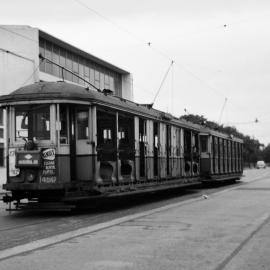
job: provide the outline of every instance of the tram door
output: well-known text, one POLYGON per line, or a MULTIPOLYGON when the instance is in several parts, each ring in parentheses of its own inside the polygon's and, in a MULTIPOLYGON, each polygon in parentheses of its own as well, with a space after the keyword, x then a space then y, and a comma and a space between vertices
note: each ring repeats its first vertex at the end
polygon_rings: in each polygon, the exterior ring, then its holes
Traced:
POLYGON ((70 161, 71 180, 89 181, 92 177, 92 165, 93 163, 91 159, 91 146, 89 143, 89 107, 85 106, 76 107, 71 105, 69 112, 70 140, 70 161))

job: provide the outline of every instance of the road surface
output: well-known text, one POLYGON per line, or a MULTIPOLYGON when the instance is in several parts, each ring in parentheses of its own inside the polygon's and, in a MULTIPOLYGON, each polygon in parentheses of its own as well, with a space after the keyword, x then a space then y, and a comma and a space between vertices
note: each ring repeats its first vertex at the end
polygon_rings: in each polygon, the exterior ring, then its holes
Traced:
POLYGON ((77 214, 70 216, 31 214, 22 213, 9 215, 1 210, 0 223, 0 240, 1 244, 0 259, 0 269, 124 269, 268 269, 267 261, 269 257, 267 246, 270 242, 264 238, 270 231, 269 219, 270 169, 265 170, 250 170, 245 172, 246 176, 241 183, 220 188, 198 190, 194 189, 189 192, 184 192, 179 196, 169 196, 162 195, 160 199, 152 198, 150 202, 137 205, 138 201, 133 204, 127 203, 126 207, 117 205, 115 208, 77 214))

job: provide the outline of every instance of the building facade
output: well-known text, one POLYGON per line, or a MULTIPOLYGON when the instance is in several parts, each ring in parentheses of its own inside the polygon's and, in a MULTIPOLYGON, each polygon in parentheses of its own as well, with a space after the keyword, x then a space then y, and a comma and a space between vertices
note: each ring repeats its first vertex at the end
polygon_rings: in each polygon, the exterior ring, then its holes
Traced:
MULTIPOLYGON (((40 81, 55 81, 64 80, 76 84, 87 86, 91 89, 108 89, 118 96, 129 100, 133 100, 133 92, 132 75, 128 72, 67 43, 39 29, 28 26, 14 26, 0 25, 0 95, 7 94, 25 85, 40 81), (39 55, 43 56, 46 60, 42 60, 39 55)), ((5 114, 2 110, 0 113, 0 166, 5 166, 5 114)))

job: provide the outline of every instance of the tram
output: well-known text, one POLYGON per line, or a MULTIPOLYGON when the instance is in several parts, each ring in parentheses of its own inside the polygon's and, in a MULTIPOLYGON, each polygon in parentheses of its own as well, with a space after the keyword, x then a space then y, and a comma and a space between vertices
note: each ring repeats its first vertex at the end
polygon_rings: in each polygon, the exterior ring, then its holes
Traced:
POLYGON ((71 208, 92 198, 116 196, 174 188, 206 181, 233 180, 240 179, 243 170, 242 149, 242 140, 206 128, 174 117, 170 114, 156 110, 148 105, 141 105, 112 95, 112 91, 104 90, 99 92, 80 86, 60 81, 62 82, 40 82, 20 88, 10 94, 0 97, 0 106, 6 110, 7 126, 7 182, 2 187, 9 192, 3 199, 6 203, 14 201, 19 209, 21 199, 28 199, 28 204, 33 203, 56 205, 60 204, 71 208))

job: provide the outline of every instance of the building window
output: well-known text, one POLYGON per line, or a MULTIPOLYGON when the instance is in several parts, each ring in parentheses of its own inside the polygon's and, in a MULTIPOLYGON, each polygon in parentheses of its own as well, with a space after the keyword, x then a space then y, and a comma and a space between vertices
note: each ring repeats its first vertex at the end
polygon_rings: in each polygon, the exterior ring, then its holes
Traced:
MULTIPOLYGON (((60 48, 60 66, 65 67, 66 67, 66 51, 64 49, 60 48)), ((66 72, 65 70, 61 70, 61 74, 60 74, 62 78, 62 72, 65 79, 66 77, 66 72)))
MULTIPOLYGON (((98 64, 85 59, 77 54, 60 47, 47 40, 40 38, 39 45, 39 49, 41 54, 46 58, 65 68, 71 72, 63 70, 64 79, 70 81, 83 85, 83 86, 88 85, 85 81, 86 80, 96 87, 102 89, 106 88, 111 90, 120 96, 121 92, 121 74, 115 72, 109 69, 98 64), (78 76, 82 77, 84 80, 81 79, 78 78, 78 76), (74 75, 71 73, 73 71, 74 75)), ((62 72, 61 68, 55 65, 48 61, 44 60, 45 61, 40 62, 40 70, 49 74, 51 74, 57 77, 62 78, 62 72)), ((94 90, 94 87, 89 87, 94 90)))
MULTIPOLYGON (((84 58, 83 60, 80 56, 79 58, 79 76, 82 78, 84 78, 84 65, 85 67, 84 62, 84 58)), ((84 81, 81 79, 79 79, 79 84, 84 85, 84 81)))
MULTIPOLYGON (((45 57, 50 60, 52 61, 52 47, 51 43, 46 42, 45 51, 45 57)), ((54 74, 53 73, 52 63, 46 60, 45 61, 45 71, 50 74, 54 74)))
POLYGON ((94 75, 95 83, 94 83, 97 88, 100 88, 100 75, 99 71, 95 70, 94 75))
MULTIPOLYGON (((39 44, 40 48, 39 46, 40 53, 44 58, 45 56, 45 42, 42 38, 39 42, 39 44)), ((45 63, 44 59, 43 62, 41 58, 40 60, 40 70, 44 72, 45 72, 45 63)))
POLYGON ((69 71, 67 71, 66 74, 66 79, 70 81, 72 81, 72 74, 73 73, 69 72, 70 71, 72 71, 72 54, 69 52, 67 52, 66 64, 66 68, 69 70, 69 71))
POLYGON ((109 77, 106 73, 105 75, 104 80, 104 88, 106 89, 110 89, 110 82, 109 77))
POLYGON ((104 73, 100 73, 100 88, 102 91, 105 87, 104 84, 105 78, 104 77, 104 73))
POLYGON ((0 128, 0 138, 4 138, 4 129, 2 128, 0 128))
MULTIPOLYGON (((58 47, 54 45, 53 47, 52 58, 53 62, 58 63, 56 64, 60 64, 60 51, 59 47, 58 47)), ((53 65, 53 75, 57 77, 60 77, 60 70, 59 66, 55 65, 53 65)))
POLYGON ((86 82, 85 81, 85 86, 88 86, 88 83, 86 83, 89 82, 90 82, 90 70, 88 66, 84 66, 84 77, 86 81, 88 81, 86 82))
POLYGON ((74 55, 73 56, 73 67, 72 69, 73 73, 74 73, 72 78, 73 78, 72 80, 73 82, 78 83, 79 81, 78 77, 79 73, 79 68, 78 57, 74 55))

